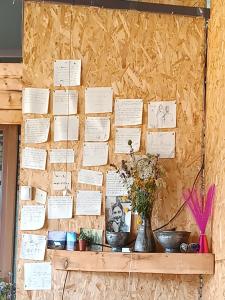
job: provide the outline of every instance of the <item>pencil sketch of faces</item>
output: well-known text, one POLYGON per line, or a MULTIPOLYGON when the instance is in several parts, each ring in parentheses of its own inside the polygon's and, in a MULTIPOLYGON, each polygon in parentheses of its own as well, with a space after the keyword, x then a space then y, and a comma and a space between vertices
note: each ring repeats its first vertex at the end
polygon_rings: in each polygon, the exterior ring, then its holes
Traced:
POLYGON ((156 124, 158 128, 163 128, 165 127, 172 122, 173 122, 173 114, 170 113, 170 107, 168 105, 164 106, 161 103, 158 108, 156 116, 157 124, 156 124))

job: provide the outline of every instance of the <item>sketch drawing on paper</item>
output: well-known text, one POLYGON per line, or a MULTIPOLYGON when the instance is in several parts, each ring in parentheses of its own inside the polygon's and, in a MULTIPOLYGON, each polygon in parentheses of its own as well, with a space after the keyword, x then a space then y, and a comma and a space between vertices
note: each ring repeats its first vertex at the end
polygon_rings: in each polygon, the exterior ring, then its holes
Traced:
POLYGON ((148 108, 148 128, 175 128, 176 126, 176 101, 155 101, 157 102, 153 102, 149 103, 148 108))

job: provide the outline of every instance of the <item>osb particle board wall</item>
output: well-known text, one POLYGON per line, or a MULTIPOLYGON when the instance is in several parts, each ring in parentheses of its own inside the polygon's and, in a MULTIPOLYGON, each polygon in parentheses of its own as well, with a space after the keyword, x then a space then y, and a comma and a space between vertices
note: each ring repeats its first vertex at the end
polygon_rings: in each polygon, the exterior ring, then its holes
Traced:
MULTIPOLYGON (((142 152, 144 152, 147 120, 147 104, 149 100, 164 99, 162 100, 177 99, 177 104, 176 159, 162 161, 167 171, 167 188, 162 199, 159 199, 154 212, 154 227, 166 222, 182 203, 181 194, 183 188, 192 184, 201 164, 201 144, 202 122, 204 53, 204 20, 200 18, 177 17, 131 11, 122 11, 93 8, 26 2, 25 9, 24 52, 24 71, 23 78, 25 86, 53 88, 53 59, 68 59, 73 58, 82 60, 82 86, 75 89, 79 91, 80 142, 70 142, 69 146, 74 147, 78 154, 76 163, 67 169, 73 171, 73 193, 79 188, 91 188, 76 184, 77 170, 81 164, 82 158, 82 145, 84 129, 84 87, 101 86, 112 86, 114 90, 114 98, 144 98, 144 124, 142 128, 142 152), (72 27, 72 48, 70 44, 70 31, 72 27)), ((197 293, 198 278, 175 276, 161 276, 113 274, 101 274, 72 272, 68 276, 64 299, 131 299, 192 299, 193 295, 197 293)), ((52 291, 46 292, 23 292, 23 261, 19 260, 18 264, 17 291, 18 299, 60 299, 62 292, 65 273, 60 271, 53 271, 53 284, 52 291)), ((79 230, 79 227, 87 227, 100 228, 104 227, 104 214, 100 217, 76 217, 70 220, 46 221, 45 227, 37 233, 47 233, 47 230, 79 230)), ((51 174, 53 170, 65 170, 65 165, 56 166, 48 164, 45 172, 26 170, 21 170, 21 185, 29 185, 46 189, 51 195, 51 174)), ((187 229, 196 232, 194 222, 187 212, 183 212, 174 224, 180 229, 187 229)), ((114 136, 113 116, 110 142, 110 162, 119 163, 124 156, 113 154, 114 136)), ((35 147, 50 149, 54 147, 66 147, 68 143, 53 143, 53 129, 52 129, 49 142, 35 147)), ((94 168, 105 172, 109 167, 94 168)), ((22 129, 22 148, 24 146, 23 127, 22 129)))

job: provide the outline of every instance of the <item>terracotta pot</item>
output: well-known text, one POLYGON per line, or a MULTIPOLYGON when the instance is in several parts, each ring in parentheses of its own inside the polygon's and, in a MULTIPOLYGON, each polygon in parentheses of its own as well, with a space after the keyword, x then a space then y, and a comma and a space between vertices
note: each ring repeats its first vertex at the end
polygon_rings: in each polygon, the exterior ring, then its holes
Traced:
POLYGON ((86 251, 87 244, 86 240, 79 240, 79 251, 86 251))

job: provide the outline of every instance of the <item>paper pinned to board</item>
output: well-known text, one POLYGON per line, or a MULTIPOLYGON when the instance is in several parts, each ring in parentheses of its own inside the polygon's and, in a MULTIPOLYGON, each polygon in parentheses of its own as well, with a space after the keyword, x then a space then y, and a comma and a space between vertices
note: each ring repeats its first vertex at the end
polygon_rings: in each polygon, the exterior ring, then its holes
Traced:
POLYGON ((87 117, 85 121, 85 141, 106 141, 109 139, 110 131, 110 118, 108 117, 87 117))
POLYGON ((22 113, 25 114, 32 114, 30 113, 37 114, 46 114, 48 113, 49 99, 49 89, 37 88, 24 88, 22 94, 22 113))
POLYGON ((51 290, 52 274, 52 267, 50 262, 43 262, 41 263, 24 263, 24 290, 51 290))
POLYGON ((101 213, 101 205, 102 193, 99 191, 83 191, 79 190, 77 193, 76 210, 76 215, 100 215, 101 213))
POLYGON ((118 126, 137 125, 141 125, 142 123, 143 104, 143 100, 141 99, 116 99, 115 104, 115 125, 118 126))
POLYGON ((40 260, 40 261, 44 260, 46 245, 47 239, 48 238, 44 235, 23 234, 22 233, 21 248, 21 253, 20 258, 30 260, 40 260))
POLYGON ((152 154, 154 155, 159 154, 159 158, 174 158, 175 156, 175 132, 171 131, 169 132, 148 132, 147 135, 147 153, 152 154))
POLYGON ((148 104, 148 128, 175 128, 176 126, 176 101, 153 101, 148 104))
POLYGON ((128 191, 126 186, 119 174, 115 171, 108 171, 106 175, 106 196, 126 196, 128 195, 128 191))
POLYGON ((22 163, 21 167, 24 168, 40 170, 45 170, 46 167, 47 151, 43 149, 33 148, 25 147, 22 151, 22 163))
POLYGON ((130 153, 130 146, 128 145, 128 141, 131 140, 132 142, 132 147, 134 151, 135 152, 139 151, 140 147, 141 135, 141 128, 116 128, 115 143, 115 153, 130 153))
POLYGON ((54 171, 53 173, 52 182, 52 189, 56 191, 67 190, 71 190, 71 172, 58 171, 54 171))
POLYGON ((81 71, 81 60, 56 60, 54 63, 54 85, 57 86, 78 86, 80 85, 81 71))
POLYGON ((67 219, 72 218, 73 206, 73 197, 71 196, 49 196, 48 199, 48 219, 67 219))
POLYGON ((20 189, 20 200, 23 200, 28 201, 32 200, 32 187, 30 186, 21 186, 20 189))
POLYGON ((70 163, 74 163, 75 159, 75 151, 72 149, 63 149, 59 148, 61 149, 52 149, 49 151, 50 161, 51 165, 53 163, 57 164, 60 163, 65 163, 69 164, 70 163))
POLYGON ((44 205, 46 203, 47 197, 47 192, 38 188, 36 188, 35 195, 35 200, 36 202, 44 205))
POLYGON ((38 118, 34 119, 26 119, 25 122, 25 143, 43 143, 47 141, 48 139, 49 132, 50 126, 50 118, 38 118))
POLYGON ((60 141, 74 141, 78 140, 79 134, 79 117, 77 116, 58 116, 54 117, 54 140, 55 142, 60 141))
POLYGON ((80 169, 78 173, 78 183, 85 184, 95 185, 98 186, 102 186, 103 178, 103 173, 99 171, 88 170, 86 169, 80 169))
POLYGON ((112 112, 113 91, 112 87, 94 87, 90 88, 86 88, 85 91, 85 112, 86 114, 91 113, 101 113, 112 112))
POLYGON ((53 93, 53 115, 70 115, 77 114, 78 98, 78 91, 74 90, 55 90, 53 93))
POLYGON ((84 143, 83 156, 83 166, 97 166, 106 165, 108 162, 108 143, 106 142, 86 142, 84 143))
POLYGON ((21 215, 20 230, 36 230, 40 229, 44 226, 45 220, 45 206, 43 205, 26 205, 21 207, 21 215))

